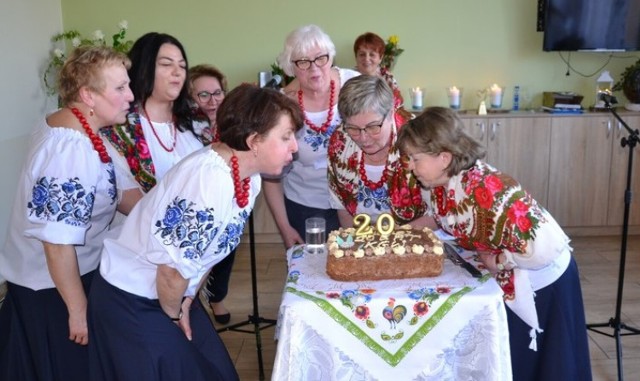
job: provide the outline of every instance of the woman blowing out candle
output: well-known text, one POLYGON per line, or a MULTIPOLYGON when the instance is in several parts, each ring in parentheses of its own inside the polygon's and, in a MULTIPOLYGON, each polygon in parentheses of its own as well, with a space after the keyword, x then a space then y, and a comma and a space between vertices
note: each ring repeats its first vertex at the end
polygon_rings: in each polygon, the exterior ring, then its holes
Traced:
POLYGON ((94 340, 90 348, 91 380, 149 381, 154 380, 237 380, 238 376, 228 355, 197 295, 212 266, 224 259, 238 244, 260 188, 260 174, 279 175, 284 167, 290 164, 297 149, 295 133, 303 123, 303 117, 296 103, 277 91, 244 84, 230 92, 217 111, 217 127, 221 141, 196 151, 179 162, 148 192, 132 210, 116 238, 105 240, 100 267, 89 298, 89 328, 94 340))
POLYGON ((396 144, 409 156, 408 165, 422 184, 429 215, 434 217, 439 227, 455 237, 462 248, 478 251, 480 259, 493 274, 503 290, 507 311, 512 365, 514 380, 591 380, 590 363, 584 312, 577 266, 572 256, 568 238, 550 214, 543 208, 512 178, 481 161, 485 153, 484 148, 464 131, 462 122, 452 110, 434 106, 403 126, 396 144))

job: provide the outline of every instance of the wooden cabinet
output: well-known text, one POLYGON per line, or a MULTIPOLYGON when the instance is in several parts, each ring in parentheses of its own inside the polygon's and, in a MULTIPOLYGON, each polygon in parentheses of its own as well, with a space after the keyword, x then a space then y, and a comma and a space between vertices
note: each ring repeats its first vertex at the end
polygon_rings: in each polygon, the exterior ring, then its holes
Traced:
MULTIPOLYGON (((629 146, 622 147, 621 143, 621 139, 629 136, 627 130, 616 120, 612 119, 614 127, 613 130, 613 146, 611 160, 609 197, 607 222, 609 226, 622 226, 624 218, 624 201, 627 179, 627 175, 629 156, 629 146)), ((632 194, 631 205, 629 220, 629 225, 640 225, 640 146, 637 145, 634 150, 632 173, 632 183, 631 188, 632 194)), ((633 130, 640 129, 640 116, 622 116, 622 118, 629 127, 633 130)))
POLYGON ((557 116, 552 119, 548 209, 561 226, 581 227, 598 226, 606 226, 609 195, 609 183, 613 134, 613 126, 610 118, 607 114, 592 116, 557 116))
POLYGON ((550 146, 551 118, 547 116, 522 116, 524 117, 482 118, 463 118, 467 131, 486 146, 487 150, 486 162, 503 172, 510 175, 522 184, 540 204, 546 207, 548 194, 549 152, 550 146))

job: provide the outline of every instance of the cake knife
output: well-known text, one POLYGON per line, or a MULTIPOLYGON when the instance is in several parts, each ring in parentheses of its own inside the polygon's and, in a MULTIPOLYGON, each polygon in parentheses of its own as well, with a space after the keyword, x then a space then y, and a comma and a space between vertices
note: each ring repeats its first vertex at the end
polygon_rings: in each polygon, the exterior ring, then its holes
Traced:
POLYGON ((473 277, 478 278, 482 277, 482 273, 474 266, 470 263, 464 260, 450 243, 443 241, 444 250, 448 258, 456 265, 460 266, 469 272, 473 277))

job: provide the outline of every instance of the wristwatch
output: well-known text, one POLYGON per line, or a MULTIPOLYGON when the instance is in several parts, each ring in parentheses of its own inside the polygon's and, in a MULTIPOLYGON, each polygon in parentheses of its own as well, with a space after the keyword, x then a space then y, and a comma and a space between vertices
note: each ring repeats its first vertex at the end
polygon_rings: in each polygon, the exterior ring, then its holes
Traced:
POLYGON ((183 313, 182 308, 179 312, 178 316, 176 317, 170 317, 172 321, 176 322, 181 320, 181 319, 183 315, 183 313))

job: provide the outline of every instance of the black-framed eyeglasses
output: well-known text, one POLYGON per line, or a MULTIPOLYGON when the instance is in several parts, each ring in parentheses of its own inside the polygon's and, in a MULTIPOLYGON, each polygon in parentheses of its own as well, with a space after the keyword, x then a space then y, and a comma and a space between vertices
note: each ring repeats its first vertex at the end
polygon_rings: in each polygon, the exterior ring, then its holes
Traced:
POLYGON ((319 68, 324 66, 328 63, 329 59, 329 54, 325 54, 319 56, 312 60, 307 59, 303 59, 297 60, 292 61, 296 67, 302 70, 308 70, 311 66, 312 63, 316 65, 319 68))
POLYGON ((361 136, 362 132, 370 136, 375 136, 379 134, 388 114, 386 113, 380 122, 376 124, 370 124, 365 127, 361 128, 355 126, 344 124, 344 128, 348 135, 353 138, 357 138, 361 136))
POLYGON ((213 92, 203 91, 197 93, 197 97, 201 102, 206 103, 210 101, 213 98, 219 101, 223 99, 225 94, 224 90, 218 89, 213 92))

